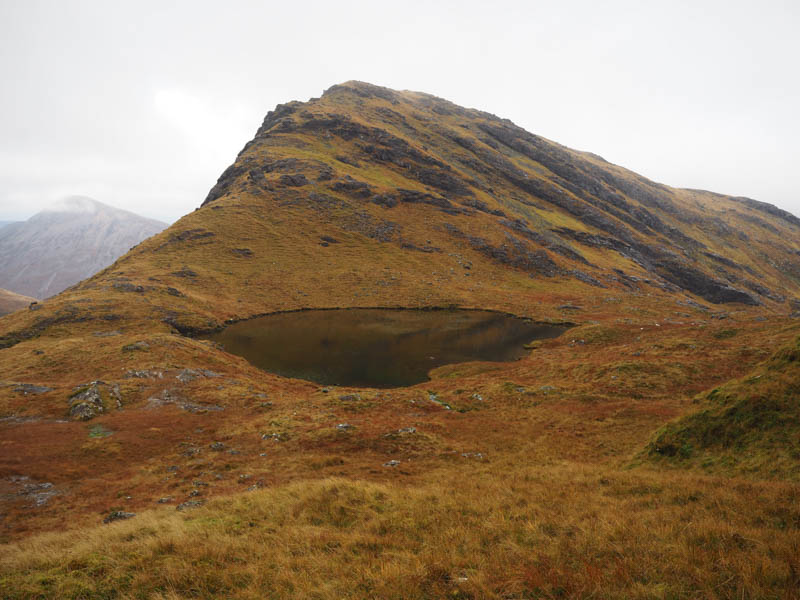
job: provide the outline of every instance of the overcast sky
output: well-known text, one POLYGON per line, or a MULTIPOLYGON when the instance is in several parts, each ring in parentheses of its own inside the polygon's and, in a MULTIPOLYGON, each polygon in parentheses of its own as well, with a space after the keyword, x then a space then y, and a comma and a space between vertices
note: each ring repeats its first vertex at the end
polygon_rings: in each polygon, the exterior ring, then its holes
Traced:
POLYGON ((655 180, 675 186, 700 188, 767 201, 800 215, 800 117, 800 1, 518 1, 309 1, 148 1, 0 0, 0 220, 24 219, 63 196, 80 194, 154 218, 173 221, 198 206, 217 178, 255 132, 265 114, 278 103, 315 97, 331 85, 355 78, 394 88, 424 91, 510 119, 528 130, 574 148, 591 151, 655 180))

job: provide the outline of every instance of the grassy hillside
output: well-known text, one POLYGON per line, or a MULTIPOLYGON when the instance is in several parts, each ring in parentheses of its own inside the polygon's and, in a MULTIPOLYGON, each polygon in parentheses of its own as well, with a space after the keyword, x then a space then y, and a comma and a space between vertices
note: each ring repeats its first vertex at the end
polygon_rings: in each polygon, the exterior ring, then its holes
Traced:
POLYGON ((25 307, 29 306, 31 302, 36 302, 36 299, 9 291, 4 289, 0 289, 0 316, 5 315, 25 307))
POLYGON ((348 82, 306 103, 292 102, 274 109, 200 207, 96 275, 32 309, 0 318, 0 587, 8 597, 132 597, 790 598, 797 597, 800 520, 797 513, 796 396, 796 345, 800 330, 800 220, 754 200, 672 188, 521 130, 506 120, 426 95, 348 82), (326 387, 261 371, 197 335, 255 315, 312 307, 477 307, 576 326, 560 337, 535 343, 522 360, 506 363, 474 362, 438 367, 424 384, 393 389, 326 387), (136 513, 129 521, 102 525, 118 511, 136 513))
MULTIPOLYGON (((695 466, 709 472, 744 474, 793 480, 800 480, 800 336, 776 351, 769 359, 747 374, 701 395, 695 401, 700 406, 686 416, 661 428, 647 448, 647 458, 660 465, 695 466)), ((731 337, 738 333, 734 330, 721 330, 719 336, 731 337)))

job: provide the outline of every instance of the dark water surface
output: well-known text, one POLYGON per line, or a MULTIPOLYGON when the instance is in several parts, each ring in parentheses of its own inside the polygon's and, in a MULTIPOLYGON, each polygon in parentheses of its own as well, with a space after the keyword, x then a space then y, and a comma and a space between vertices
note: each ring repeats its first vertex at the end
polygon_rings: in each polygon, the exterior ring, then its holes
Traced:
POLYGON ((558 337, 568 326, 542 324, 500 313, 469 310, 435 310, 343 309, 339 310, 313 310, 276 314, 240 322, 208 337, 224 346, 227 351, 243 357, 259 368, 279 375, 307 380, 326 385, 342 385, 364 387, 396 387, 412 385, 428 380, 428 371, 441 365, 471 361, 513 361, 527 354, 523 345, 534 340, 558 337))

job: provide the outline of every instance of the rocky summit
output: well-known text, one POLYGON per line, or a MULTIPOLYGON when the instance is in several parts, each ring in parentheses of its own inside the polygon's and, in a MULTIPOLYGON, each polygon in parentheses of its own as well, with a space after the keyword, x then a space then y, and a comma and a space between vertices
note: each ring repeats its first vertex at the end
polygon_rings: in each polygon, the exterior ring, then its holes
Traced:
POLYGON ((102 271, 47 300, 0 319, 0 496, 1 580, 14 597, 250 597, 657 598, 793 597, 800 585, 797 546, 800 533, 800 413, 797 364, 800 339, 800 218, 761 201, 659 184, 593 155, 559 145, 493 115, 425 94, 349 82, 329 88, 320 98, 277 105, 195 211, 133 248, 102 271), (233 323, 285 310, 365 308, 490 310, 566 327, 563 335, 528 343, 524 358, 510 362, 471 361, 436 366, 421 385, 381 389, 312 383, 263 371, 204 337, 233 323))

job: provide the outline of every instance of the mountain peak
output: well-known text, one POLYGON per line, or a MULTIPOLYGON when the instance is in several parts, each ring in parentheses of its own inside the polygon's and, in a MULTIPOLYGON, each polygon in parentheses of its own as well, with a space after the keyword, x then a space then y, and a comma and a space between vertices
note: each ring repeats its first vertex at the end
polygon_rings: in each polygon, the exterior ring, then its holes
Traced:
POLYGON ((390 100, 395 99, 403 93, 389 88, 358 80, 350 80, 339 84, 335 84, 323 92, 323 97, 332 95, 343 92, 354 93, 363 97, 379 97, 390 100))
POLYGON ((165 228, 166 224, 119 209, 85 196, 70 196, 57 201, 27 220, 0 229, 0 286, 27 296, 46 298, 106 267, 136 244, 165 228))
POLYGON ((332 227, 348 227, 357 213, 384 232, 373 239, 407 248, 422 248, 434 243, 443 252, 459 252, 465 244, 500 265, 523 271, 531 277, 549 277, 552 283, 572 279, 597 287, 626 288, 631 276, 659 293, 690 293, 712 303, 781 303, 798 293, 797 281, 780 271, 800 274, 796 240, 800 224, 770 205, 713 194, 675 189, 649 180, 590 153, 573 150, 522 129, 510 121, 424 93, 394 90, 360 81, 349 81, 330 87, 320 98, 278 105, 211 190, 202 206, 220 202, 299 203, 302 197, 324 199, 308 203, 307 216, 332 227), (394 207, 412 205, 429 230, 423 235, 407 210, 394 207), (755 223, 760 225, 752 239, 746 232, 755 223), (410 239, 414 230, 426 240, 410 239), (324 209, 335 204, 342 210, 324 209))
POLYGON ((42 212, 53 213, 84 213, 93 214, 105 208, 113 208, 86 196, 73 195, 60 199, 45 208, 42 212))

